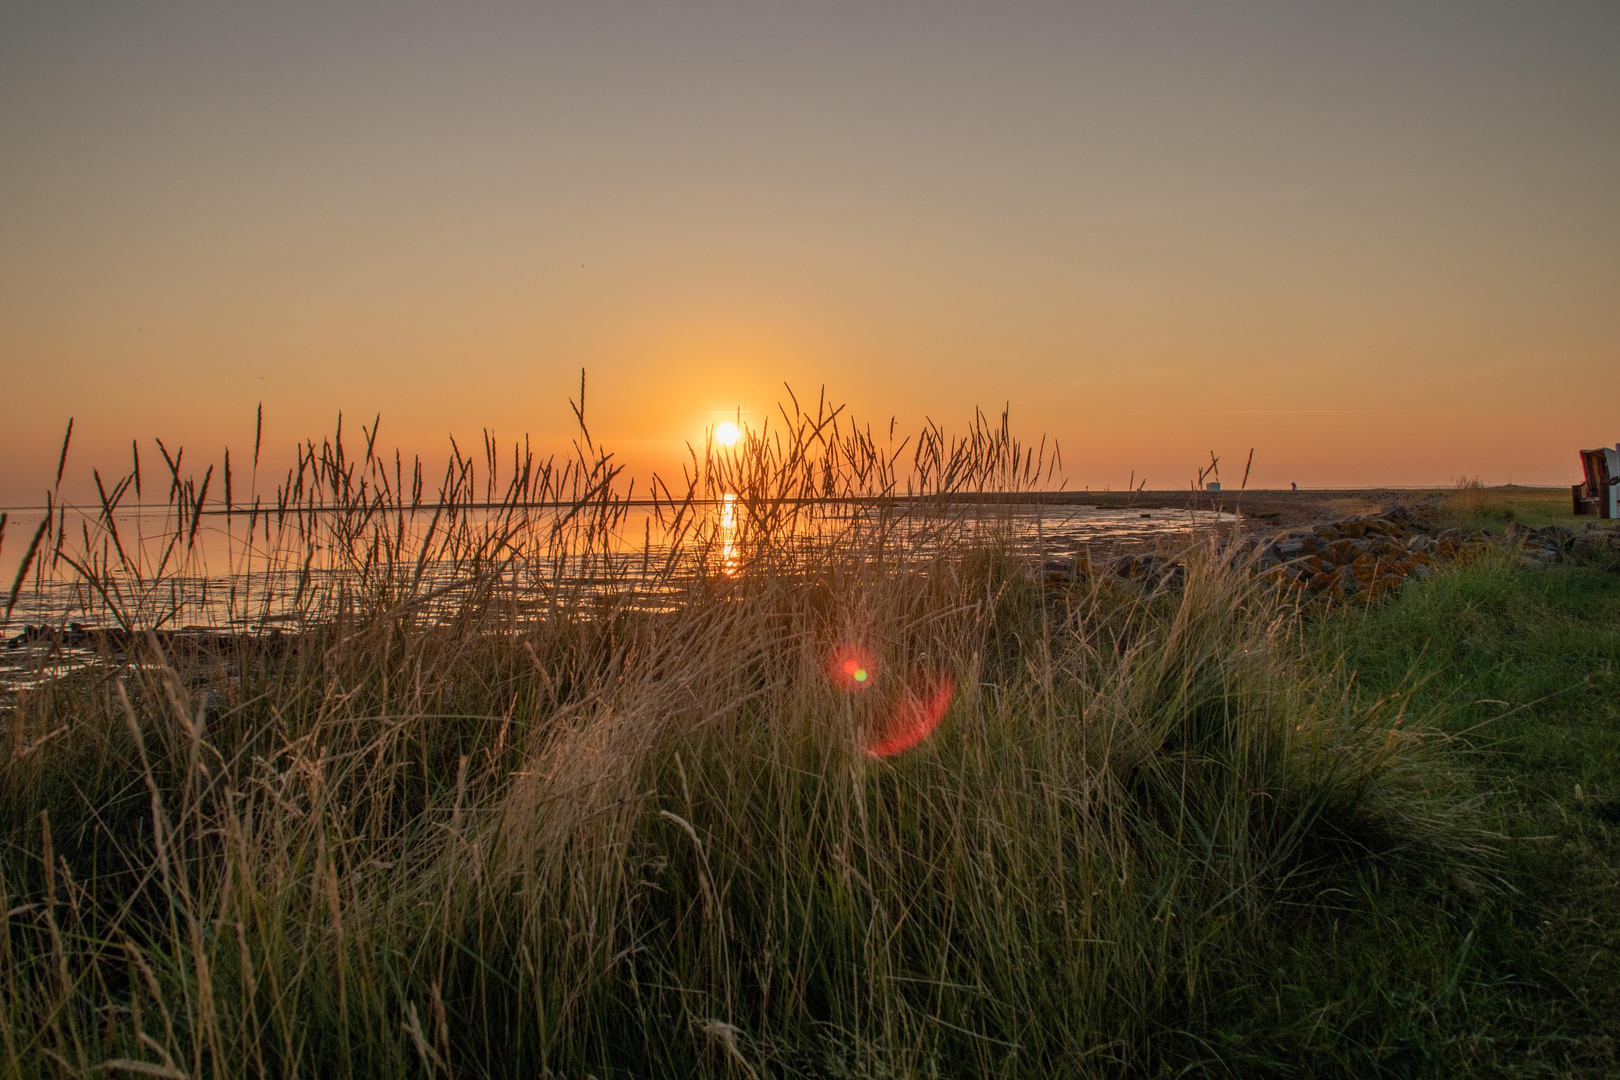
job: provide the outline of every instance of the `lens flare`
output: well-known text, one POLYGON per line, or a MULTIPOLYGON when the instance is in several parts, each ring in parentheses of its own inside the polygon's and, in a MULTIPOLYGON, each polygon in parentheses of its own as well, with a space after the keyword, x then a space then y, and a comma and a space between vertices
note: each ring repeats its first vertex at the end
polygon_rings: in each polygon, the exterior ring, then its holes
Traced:
POLYGON ((897 704, 882 738, 868 746, 867 753, 870 758, 885 758, 902 752, 914 746, 930 735, 940 722, 952 699, 954 692, 954 681, 947 673, 936 677, 920 691, 909 689, 906 696, 897 704))
POLYGON ((827 669, 830 677, 835 685, 849 692, 860 692, 870 688, 876 680, 877 670, 876 658, 862 646, 851 644, 836 649, 829 660, 827 669))

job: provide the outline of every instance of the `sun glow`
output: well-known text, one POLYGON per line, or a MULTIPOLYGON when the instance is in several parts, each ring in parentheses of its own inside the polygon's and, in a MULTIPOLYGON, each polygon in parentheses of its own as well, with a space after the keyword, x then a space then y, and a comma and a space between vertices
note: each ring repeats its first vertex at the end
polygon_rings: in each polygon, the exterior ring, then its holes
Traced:
POLYGON ((738 442, 741 433, 736 423, 727 421, 721 423, 715 430, 715 439, 722 445, 726 447, 734 446, 738 442))

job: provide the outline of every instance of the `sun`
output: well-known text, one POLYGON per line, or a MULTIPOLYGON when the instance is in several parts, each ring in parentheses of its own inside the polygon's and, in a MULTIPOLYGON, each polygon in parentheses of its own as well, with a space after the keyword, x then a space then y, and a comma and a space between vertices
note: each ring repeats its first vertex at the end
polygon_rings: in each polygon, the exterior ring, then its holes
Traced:
POLYGON ((715 431, 715 439, 722 445, 728 447, 734 446, 740 438, 740 432, 738 427, 735 423, 729 421, 719 424, 715 431))

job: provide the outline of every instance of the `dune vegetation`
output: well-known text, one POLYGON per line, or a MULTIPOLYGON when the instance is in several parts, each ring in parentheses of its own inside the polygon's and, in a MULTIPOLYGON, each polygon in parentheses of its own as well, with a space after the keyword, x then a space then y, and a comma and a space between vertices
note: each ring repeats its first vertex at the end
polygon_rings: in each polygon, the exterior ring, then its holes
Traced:
MULTIPOLYGON (((1542 946, 1499 920, 1528 917, 1523 855, 1477 730, 1475 681, 1534 667, 1539 683, 1500 689, 1502 701, 1612 661, 1614 636, 1550 667, 1506 650, 1481 670, 1425 667, 1465 649, 1454 607, 1535 576, 1507 560, 1480 559, 1365 610, 1314 615, 1214 534, 1195 539, 1178 582, 1149 587, 1104 577, 1053 585, 1009 543, 990 496, 1039 484, 1052 460, 984 417, 964 436, 884 440, 821 404, 726 447, 704 447, 681 484, 636 496, 584 428, 573 458, 542 460, 489 439, 479 460, 456 452, 439 485, 377 445, 310 444, 272 496, 223 470, 195 477, 175 458, 139 486, 170 495, 160 537, 120 536, 117 499, 138 496, 136 481, 102 484, 103 505, 36 538, 39 559, 57 552, 120 633, 99 637, 100 658, 5 699, 0 802, 0 1073, 10 1076, 1003 1076, 1445 1074, 1601 1062, 1589 1026, 1616 1006, 1526 981, 1542 946), (174 633, 216 508, 248 519, 230 568, 246 585, 223 600, 234 618, 285 629, 209 640, 174 633)), ((1557 863, 1571 890, 1614 849, 1595 818, 1585 862, 1557 863)), ((1620 606, 1610 573, 1572 568, 1608 590, 1581 618, 1603 621, 1620 606)), ((1612 710, 1587 734, 1613 744, 1612 710)))

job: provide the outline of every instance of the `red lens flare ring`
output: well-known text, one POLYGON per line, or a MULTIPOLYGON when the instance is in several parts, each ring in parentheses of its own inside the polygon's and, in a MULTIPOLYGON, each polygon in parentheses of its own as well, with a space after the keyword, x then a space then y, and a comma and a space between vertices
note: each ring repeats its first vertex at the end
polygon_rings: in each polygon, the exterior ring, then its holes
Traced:
POLYGON ((923 680, 919 685, 908 687, 904 697, 897 703, 887 724, 879 738, 869 744, 866 750, 868 757, 875 759, 890 757, 913 747, 931 734, 945 714, 954 694, 954 681, 949 674, 939 674, 923 680))

